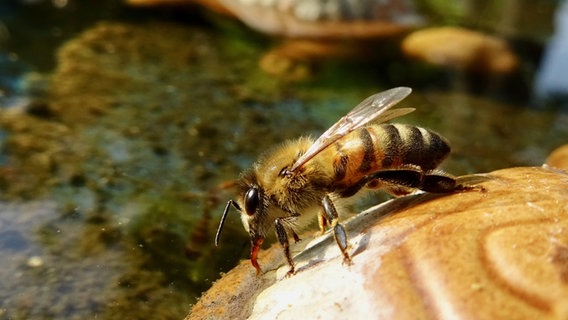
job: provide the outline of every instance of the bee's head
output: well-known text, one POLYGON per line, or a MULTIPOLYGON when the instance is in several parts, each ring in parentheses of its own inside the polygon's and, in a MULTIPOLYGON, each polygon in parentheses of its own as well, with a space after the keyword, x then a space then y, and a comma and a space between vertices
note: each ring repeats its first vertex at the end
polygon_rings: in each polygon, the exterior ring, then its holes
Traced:
POLYGON ((257 257, 258 251, 265 238, 266 233, 270 227, 270 222, 268 218, 268 211, 269 201, 266 196, 263 188, 254 181, 244 178, 240 180, 241 190, 237 200, 229 200, 226 206, 222 217, 219 226, 215 239, 215 244, 218 245, 220 233, 229 210, 231 206, 240 212, 243 225, 245 229, 249 234, 251 239, 251 261, 254 267, 260 272, 260 268, 257 261, 257 257))
POLYGON ((231 206, 237 210, 241 215, 241 220, 246 231, 249 232, 251 239, 265 236, 267 227, 266 222, 268 202, 264 197, 264 192, 258 185, 251 185, 248 189, 241 194, 236 200, 229 200, 223 213, 215 240, 217 246, 222 227, 231 206))
POLYGON ((266 207, 264 203, 264 191, 257 185, 252 184, 242 194, 239 200, 237 200, 241 208, 241 219, 244 227, 250 235, 253 238, 264 235, 261 227, 263 218, 261 217, 265 216, 266 207))

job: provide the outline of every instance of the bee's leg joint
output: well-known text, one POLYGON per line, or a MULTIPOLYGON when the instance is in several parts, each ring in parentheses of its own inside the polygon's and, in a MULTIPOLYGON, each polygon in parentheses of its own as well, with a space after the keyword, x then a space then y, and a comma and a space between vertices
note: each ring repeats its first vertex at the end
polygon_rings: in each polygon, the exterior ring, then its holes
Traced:
POLYGON ((338 221, 339 217, 335 206, 327 194, 322 201, 323 209, 323 213, 326 220, 330 222, 331 226, 333 226, 335 240, 342 253, 344 257, 344 262, 351 263, 351 259, 347 251, 348 245, 347 236, 345 231, 342 225, 338 221))

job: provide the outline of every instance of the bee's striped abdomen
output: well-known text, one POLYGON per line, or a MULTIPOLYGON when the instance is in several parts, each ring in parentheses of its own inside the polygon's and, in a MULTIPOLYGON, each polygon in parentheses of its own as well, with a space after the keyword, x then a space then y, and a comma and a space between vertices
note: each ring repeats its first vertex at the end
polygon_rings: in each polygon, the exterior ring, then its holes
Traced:
POLYGON ((399 137, 393 138, 402 140, 396 144, 398 150, 394 147, 386 149, 385 158, 388 153, 392 152, 391 156, 398 158, 399 161, 395 161, 390 166, 383 162, 382 167, 387 168, 393 167, 394 163, 397 166, 408 164, 419 166, 422 170, 426 171, 434 169, 447 157, 450 152, 450 147, 447 141, 437 133, 426 129, 409 125, 399 124, 382 124, 382 125, 370 127, 369 130, 383 130, 390 133, 385 137, 377 137, 377 141, 389 141, 386 143, 394 144, 392 139, 395 135, 399 137), (394 133, 395 131, 399 134, 394 133))
POLYGON ((333 167, 335 186, 350 186, 356 183, 366 176, 381 170, 403 168, 410 165, 418 167, 425 171, 431 170, 437 167, 450 152, 450 148, 446 140, 436 133, 425 129, 409 125, 399 124, 382 124, 361 128, 351 133, 335 143, 335 148, 331 148, 335 153, 333 167))

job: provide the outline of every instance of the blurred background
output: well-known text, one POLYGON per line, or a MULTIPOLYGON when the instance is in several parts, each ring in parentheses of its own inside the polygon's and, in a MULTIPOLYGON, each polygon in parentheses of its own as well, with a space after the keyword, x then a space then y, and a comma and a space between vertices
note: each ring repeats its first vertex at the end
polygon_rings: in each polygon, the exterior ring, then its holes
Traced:
MULTIPOLYGON (((246 0, 1 0, 0 5, 0 256, 0 319, 182 319, 192 304, 221 274, 248 257, 249 240, 236 214, 228 217, 220 247, 213 246, 213 237, 225 203, 236 195, 231 182, 263 152, 285 140, 303 135, 317 136, 367 96, 397 86, 410 86, 415 91, 399 105, 416 107, 417 111, 396 121, 424 126, 448 137, 454 150, 442 168, 458 176, 516 166, 540 166, 554 149, 568 142, 568 5, 561 0, 502 0, 498 1, 378 0, 246 0)), ((385 198, 381 196, 363 201, 354 211, 385 198)))

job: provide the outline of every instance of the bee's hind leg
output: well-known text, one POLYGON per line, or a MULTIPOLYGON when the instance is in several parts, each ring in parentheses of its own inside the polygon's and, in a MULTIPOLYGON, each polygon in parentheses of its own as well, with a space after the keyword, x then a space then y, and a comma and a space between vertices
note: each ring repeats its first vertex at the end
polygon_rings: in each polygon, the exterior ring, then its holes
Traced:
POLYGON ((339 217, 335 206, 327 194, 322 200, 323 212, 324 217, 330 224, 333 228, 335 240, 342 253, 344 257, 344 263, 351 264, 351 259, 347 251, 348 247, 347 236, 345 231, 342 225, 338 221, 339 217))
POLYGON ((422 180, 422 184, 419 189, 433 193, 445 193, 467 191, 477 190, 482 191, 486 190, 481 186, 476 185, 472 185, 465 183, 460 183, 457 179, 450 175, 444 172, 439 170, 432 171, 426 172, 422 180))

